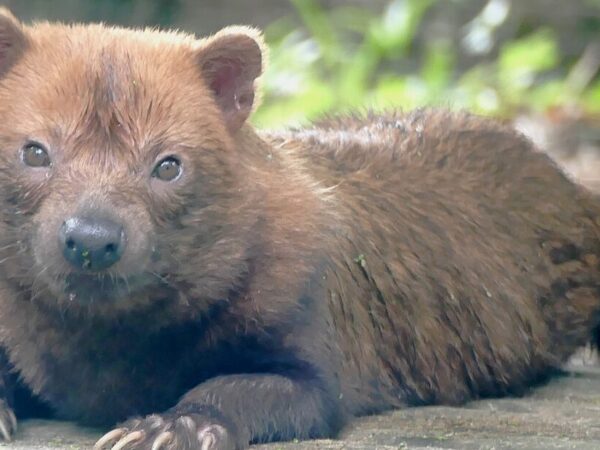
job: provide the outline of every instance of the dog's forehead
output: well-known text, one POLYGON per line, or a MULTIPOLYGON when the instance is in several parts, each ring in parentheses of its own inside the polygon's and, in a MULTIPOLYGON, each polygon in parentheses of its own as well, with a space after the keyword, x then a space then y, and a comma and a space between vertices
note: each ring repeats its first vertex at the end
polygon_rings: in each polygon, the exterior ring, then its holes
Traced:
POLYGON ((133 61, 131 56, 125 51, 120 55, 116 55, 113 49, 99 49, 98 66, 87 67, 89 72, 88 78, 92 81, 91 86, 96 92, 96 101, 99 107, 103 107, 102 102, 106 102, 106 107, 110 108, 122 102, 128 102, 135 100, 136 94, 140 87, 142 82, 140 73, 132 67, 133 61))
MULTIPOLYGON (((111 44, 96 48, 91 48, 87 53, 66 55, 64 61, 57 61, 55 67, 51 69, 55 74, 54 78, 50 77, 50 87, 58 95, 66 95, 67 99, 92 101, 91 107, 97 110, 113 110, 127 106, 130 115, 144 102, 169 102, 169 98, 177 97, 179 90, 186 85, 185 73, 180 64, 171 64, 169 58, 164 58, 159 51, 149 52, 142 48, 117 47, 111 44), (163 76, 162 82, 157 72, 163 76), (168 85, 163 79, 168 79, 168 85)), ((82 105, 84 102, 74 102, 82 105)))
MULTIPOLYGON (((142 43, 123 45, 116 38, 110 39, 100 37, 96 43, 90 41, 88 36, 83 36, 90 46, 86 49, 82 42, 73 43, 74 36, 63 36, 63 43, 59 40, 54 42, 59 57, 45 65, 46 76, 28 92, 34 105, 29 111, 45 111, 44 123, 52 123, 62 130, 62 135, 71 139, 98 139, 107 143, 119 141, 128 147, 139 147, 153 135, 176 132, 177 128, 185 124, 185 109, 190 109, 190 100, 202 98, 206 93, 202 86, 200 73, 177 46, 158 48, 142 43)), ((30 58, 30 68, 38 65, 36 59, 46 58, 34 53, 30 58)))
POLYGON ((220 147, 225 137, 217 108, 205 83, 195 53, 193 42, 177 35, 149 34, 127 30, 116 30, 100 27, 78 27, 57 29, 37 27, 31 40, 32 44, 13 73, 0 84, 0 118, 4 124, 11 124, 10 129, 0 124, 0 136, 14 136, 15 141, 27 138, 46 143, 63 153, 84 155, 91 148, 111 155, 116 152, 123 155, 122 162, 136 164, 138 157, 170 147, 197 147, 209 141, 213 147, 220 147), (23 79, 36 81, 24 84, 23 79))

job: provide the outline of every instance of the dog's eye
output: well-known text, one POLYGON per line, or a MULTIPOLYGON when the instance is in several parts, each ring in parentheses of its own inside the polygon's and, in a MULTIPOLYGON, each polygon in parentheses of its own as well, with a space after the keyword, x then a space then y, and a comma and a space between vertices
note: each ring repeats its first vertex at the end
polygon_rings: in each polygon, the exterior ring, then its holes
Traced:
POLYGON ((23 147, 22 152, 22 159, 24 163, 28 166, 33 167, 48 167, 51 165, 51 161, 47 151, 44 146, 38 143, 30 142, 23 147))
POLYGON ((174 157, 170 156, 165 158, 158 162, 153 171, 152 176, 164 181, 168 182, 176 180, 180 176, 182 172, 181 164, 179 160, 174 157))

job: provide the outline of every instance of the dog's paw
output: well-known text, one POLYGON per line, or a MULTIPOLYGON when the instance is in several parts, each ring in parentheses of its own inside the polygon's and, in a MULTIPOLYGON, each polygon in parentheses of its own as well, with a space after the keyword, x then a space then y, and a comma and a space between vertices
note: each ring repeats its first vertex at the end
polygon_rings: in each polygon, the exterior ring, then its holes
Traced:
POLYGON ((224 424, 220 423, 211 418, 195 414, 185 414, 181 415, 169 413, 160 415, 150 415, 143 419, 133 419, 126 422, 121 426, 105 434, 94 446, 94 450, 236 450, 240 447, 232 433, 224 424))

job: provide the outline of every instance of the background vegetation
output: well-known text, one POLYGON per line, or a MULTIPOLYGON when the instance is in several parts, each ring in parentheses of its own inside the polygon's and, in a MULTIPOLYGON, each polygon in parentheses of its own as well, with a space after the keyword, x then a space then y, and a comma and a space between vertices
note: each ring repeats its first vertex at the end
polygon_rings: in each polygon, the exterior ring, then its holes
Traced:
MULTIPOLYGON (((300 121, 333 111, 369 107, 377 109, 395 107, 411 108, 426 105, 443 105, 511 118, 522 111, 557 114, 564 110, 595 118, 600 112, 600 78, 597 73, 600 63, 600 15, 591 14, 583 19, 573 39, 585 41, 580 54, 570 54, 560 44, 561 31, 543 23, 533 26, 525 21, 519 24, 511 35, 494 45, 495 32, 509 19, 514 2, 499 0, 485 1, 473 17, 466 16, 458 31, 459 41, 446 40, 434 35, 422 40, 423 29, 430 24, 427 16, 443 3, 468 3, 468 1, 420 0, 391 0, 380 13, 357 7, 337 7, 326 11, 317 0, 291 0, 303 22, 297 29, 290 18, 280 19, 267 28, 267 37, 272 49, 270 69, 264 78, 265 100, 255 119, 261 126, 300 121), (468 54, 481 57, 467 61, 468 54)), ((600 1, 589 1, 588 5, 600 11, 600 1)))

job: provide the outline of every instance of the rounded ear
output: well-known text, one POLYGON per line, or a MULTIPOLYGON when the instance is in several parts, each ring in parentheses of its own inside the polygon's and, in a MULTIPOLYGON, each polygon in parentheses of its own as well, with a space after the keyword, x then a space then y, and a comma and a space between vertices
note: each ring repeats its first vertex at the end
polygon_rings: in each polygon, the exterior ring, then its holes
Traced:
POLYGON ((264 55, 264 44, 259 31, 244 27, 229 27, 222 30, 215 35, 202 41, 197 51, 197 59, 204 79, 211 90, 217 104, 221 110, 226 124, 230 132, 235 132, 240 128, 252 112, 255 96, 255 80, 261 75, 264 55))
POLYGON ((0 7, 0 77, 4 74, 19 57, 25 46, 26 38, 20 23, 6 8, 0 7))

